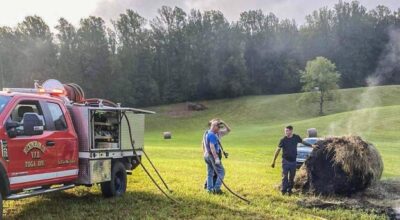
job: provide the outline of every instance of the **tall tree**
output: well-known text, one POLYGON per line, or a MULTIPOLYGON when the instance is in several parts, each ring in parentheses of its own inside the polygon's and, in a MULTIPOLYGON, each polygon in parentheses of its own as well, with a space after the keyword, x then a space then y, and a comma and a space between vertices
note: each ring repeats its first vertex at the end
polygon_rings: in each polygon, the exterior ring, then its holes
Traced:
POLYGON ((60 17, 58 24, 55 28, 58 32, 56 35, 58 42, 58 49, 59 53, 57 69, 58 74, 57 79, 63 80, 71 82, 80 77, 80 67, 79 63, 80 59, 78 51, 78 39, 77 32, 74 26, 65 19, 60 17))
POLYGON ((153 57, 151 45, 151 40, 150 32, 143 27, 146 25, 146 20, 138 14, 131 10, 127 10, 125 14, 121 14, 119 18, 115 23, 116 30, 120 45, 117 55, 121 65, 120 73, 118 75, 118 82, 126 81, 128 82, 123 83, 127 85, 122 88, 126 91, 118 94, 121 96, 117 99, 125 100, 130 104, 136 104, 149 105, 157 103, 159 100, 159 95, 158 86, 152 75, 152 63, 153 57))
POLYGON ((18 42, 19 56, 17 60, 17 72, 22 82, 21 86, 32 86, 34 80, 44 80, 55 76, 56 68, 56 47, 53 41, 53 37, 48 25, 44 22, 42 18, 37 16, 27 16, 23 22, 19 23, 15 32, 18 42))
POLYGON ((309 61, 308 60, 305 70, 301 72, 301 80, 303 83, 303 90, 307 92, 311 95, 315 95, 313 93, 318 93, 319 109, 319 114, 322 115, 324 114, 324 104, 328 97, 332 95, 332 91, 338 89, 338 83, 340 79, 340 74, 336 71, 336 67, 334 63, 327 59, 323 57, 318 57, 313 60, 309 61))
POLYGON ((80 67, 80 75, 77 79, 87 90, 88 95, 108 98, 110 93, 111 93, 109 84, 112 80, 110 65, 110 55, 107 35, 103 18, 91 16, 80 21, 80 26, 77 32, 78 43, 77 47, 79 55, 80 67))

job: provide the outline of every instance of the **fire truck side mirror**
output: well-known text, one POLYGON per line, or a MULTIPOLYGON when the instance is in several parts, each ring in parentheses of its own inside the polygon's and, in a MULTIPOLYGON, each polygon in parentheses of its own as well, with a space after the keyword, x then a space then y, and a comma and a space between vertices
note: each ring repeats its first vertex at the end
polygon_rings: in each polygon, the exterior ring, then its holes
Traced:
POLYGON ((23 116, 23 125, 24 131, 23 129, 23 134, 27 136, 38 135, 44 134, 43 133, 44 127, 42 121, 37 113, 25 113, 23 116))

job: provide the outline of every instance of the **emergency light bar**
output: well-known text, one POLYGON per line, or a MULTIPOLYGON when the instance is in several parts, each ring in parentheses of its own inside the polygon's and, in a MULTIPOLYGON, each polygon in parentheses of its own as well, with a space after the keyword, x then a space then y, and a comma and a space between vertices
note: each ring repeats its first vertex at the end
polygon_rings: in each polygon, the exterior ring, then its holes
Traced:
POLYGON ((38 94, 44 94, 55 95, 62 96, 60 95, 65 95, 65 91, 61 89, 53 89, 35 88, 3 88, 3 91, 6 92, 10 93, 13 92, 25 93, 38 94))

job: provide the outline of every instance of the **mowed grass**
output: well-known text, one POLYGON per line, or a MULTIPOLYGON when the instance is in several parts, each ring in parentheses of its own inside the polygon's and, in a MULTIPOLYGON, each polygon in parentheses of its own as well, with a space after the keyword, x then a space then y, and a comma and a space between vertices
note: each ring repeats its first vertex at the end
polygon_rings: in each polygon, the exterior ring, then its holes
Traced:
MULTIPOLYGON (((224 219, 383 219, 387 217, 359 210, 345 209, 330 210, 316 209, 305 209, 296 204, 308 195, 281 196, 277 187, 280 182, 280 159, 275 170, 270 167, 273 152, 282 134, 284 125, 291 124, 295 126, 295 132, 304 137, 306 129, 312 127, 318 128, 320 136, 356 134, 376 145, 383 158, 385 165, 383 179, 400 178, 400 141, 399 137, 400 125, 400 86, 381 87, 340 90, 337 100, 327 103, 326 116, 317 116, 318 108, 316 103, 312 104, 301 101, 301 94, 244 97, 230 100, 219 100, 203 102, 210 108, 205 112, 186 112, 184 104, 171 105, 151 108, 159 113, 147 117, 146 128, 146 150, 173 191, 172 195, 179 203, 172 203, 158 191, 139 166, 128 179, 129 183, 127 192, 123 197, 107 199, 102 197, 99 187, 80 187, 64 192, 16 201, 5 201, 5 219, 209 219, 213 218, 224 219), (226 184, 253 202, 249 205, 226 193, 221 196, 209 195, 202 189, 205 177, 205 167, 200 143, 207 121, 215 117, 221 117, 230 124, 233 130, 231 134, 223 138, 223 146, 230 154, 229 159, 222 160, 226 170, 226 184), (172 140, 162 140, 162 131, 171 131, 173 136, 172 140)), ((146 161, 145 165, 150 168, 146 161)))

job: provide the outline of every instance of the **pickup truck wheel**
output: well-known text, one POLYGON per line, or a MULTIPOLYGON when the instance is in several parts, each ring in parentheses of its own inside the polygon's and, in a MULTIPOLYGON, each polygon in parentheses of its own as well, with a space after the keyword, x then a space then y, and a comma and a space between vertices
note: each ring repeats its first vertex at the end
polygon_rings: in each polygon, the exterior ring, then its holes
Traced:
POLYGON ((114 197, 123 195, 125 193, 127 185, 127 175, 125 167, 121 162, 116 162, 112 168, 111 177, 111 181, 101 183, 101 189, 103 196, 108 197, 114 197))

